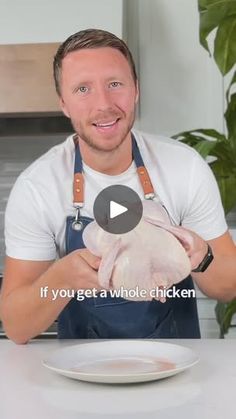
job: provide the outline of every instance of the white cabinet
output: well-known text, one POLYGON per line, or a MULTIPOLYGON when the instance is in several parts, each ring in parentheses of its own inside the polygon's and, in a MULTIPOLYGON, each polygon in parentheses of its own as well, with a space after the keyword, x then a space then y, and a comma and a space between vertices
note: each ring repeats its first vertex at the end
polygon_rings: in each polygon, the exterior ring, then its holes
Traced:
POLYGON ((53 58, 57 49, 59 44, 53 43, 45 44, 47 43, 35 44, 0 45, 0 114, 31 113, 57 112, 60 110, 57 95, 54 87, 54 83, 52 74, 53 58))

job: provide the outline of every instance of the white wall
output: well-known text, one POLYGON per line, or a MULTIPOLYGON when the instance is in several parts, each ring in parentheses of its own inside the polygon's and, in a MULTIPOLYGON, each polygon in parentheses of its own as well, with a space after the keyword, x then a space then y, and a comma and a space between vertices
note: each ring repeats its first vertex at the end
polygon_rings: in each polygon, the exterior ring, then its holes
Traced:
POLYGON ((128 12, 126 34, 129 44, 135 55, 139 70, 141 91, 140 112, 140 118, 136 125, 142 129, 151 132, 172 135, 181 131, 195 128, 208 127, 223 131, 223 85, 221 76, 213 60, 209 58, 208 54, 199 44, 198 34, 199 20, 197 5, 197 0, 126 0, 128 12))
MULTIPOLYGON (((223 109, 224 105, 224 89, 222 77, 216 65, 199 43, 199 17, 196 0, 124 0, 125 23, 124 30, 125 37, 133 53, 136 62, 140 80, 141 95, 137 118, 136 127, 151 133, 170 135, 186 130, 198 128, 214 128, 220 131, 224 130, 223 109)), ((219 337, 219 328, 216 321, 214 309, 216 301, 208 299, 197 289, 199 315, 200 319, 202 337, 215 338, 219 337)), ((228 336, 233 337, 232 331, 228 336)))
POLYGON ((122 36, 122 0, 0 0, 0 44, 32 43, 51 42, 60 42, 67 38, 70 34, 89 27, 96 27, 114 32, 118 36, 122 36))

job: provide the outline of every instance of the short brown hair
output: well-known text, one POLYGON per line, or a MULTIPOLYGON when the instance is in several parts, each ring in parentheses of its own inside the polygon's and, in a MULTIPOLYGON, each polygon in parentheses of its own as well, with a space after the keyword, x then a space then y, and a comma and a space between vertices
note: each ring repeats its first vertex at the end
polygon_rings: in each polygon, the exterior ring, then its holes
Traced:
POLYGON ((77 50, 89 48, 109 47, 114 48, 120 51, 125 57, 129 63, 134 81, 136 84, 137 77, 134 60, 130 51, 125 42, 112 33, 104 30, 96 29, 87 29, 78 32, 72 35, 63 42, 59 47, 54 58, 53 67, 53 72, 56 90, 59 96, 61 96, 61 90, 60 81, 62 62, 63 58, 69 53, 77 50))

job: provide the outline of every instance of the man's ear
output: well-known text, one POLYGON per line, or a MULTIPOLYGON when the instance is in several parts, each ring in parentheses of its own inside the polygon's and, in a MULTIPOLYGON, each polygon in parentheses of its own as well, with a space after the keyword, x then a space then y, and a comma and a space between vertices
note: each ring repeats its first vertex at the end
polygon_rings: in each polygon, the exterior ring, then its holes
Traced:
POLYGON ((139 84, 137 79, 136 84, 136 91, 135 104, 137 104, 139 99, 139 84))
POLYGON ((70 118, 69 114, 66 107, 65 103, 62 97, 60 96, 59 100, 59 104, 61 108, 62 111, 66 117, 70 118))

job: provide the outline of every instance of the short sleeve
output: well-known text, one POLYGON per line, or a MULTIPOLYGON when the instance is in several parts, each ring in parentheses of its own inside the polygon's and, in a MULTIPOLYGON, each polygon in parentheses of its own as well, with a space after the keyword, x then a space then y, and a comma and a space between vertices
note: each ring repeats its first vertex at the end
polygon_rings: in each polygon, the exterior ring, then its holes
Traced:
POLYGON ((7 256, 14 258, 26 260, 54 260, 56 257, 56 248, 54 235, 49 226, 45 209, 45 204, 33 184, 30 180, 21 175, 17 180, 11 191, 7 205, 5 215, 5 243, 7 256))
POLYGON ((190 175, 188 194, 186 198, 186 205, 182 220, 182 224, 184 227, 194 231, 198 234, 205 240, 210 240, 218 237, 225 233, 228 229, 218 186, 212 170, 209 166, 197 152, 193 161, 192 169, 190 175))

